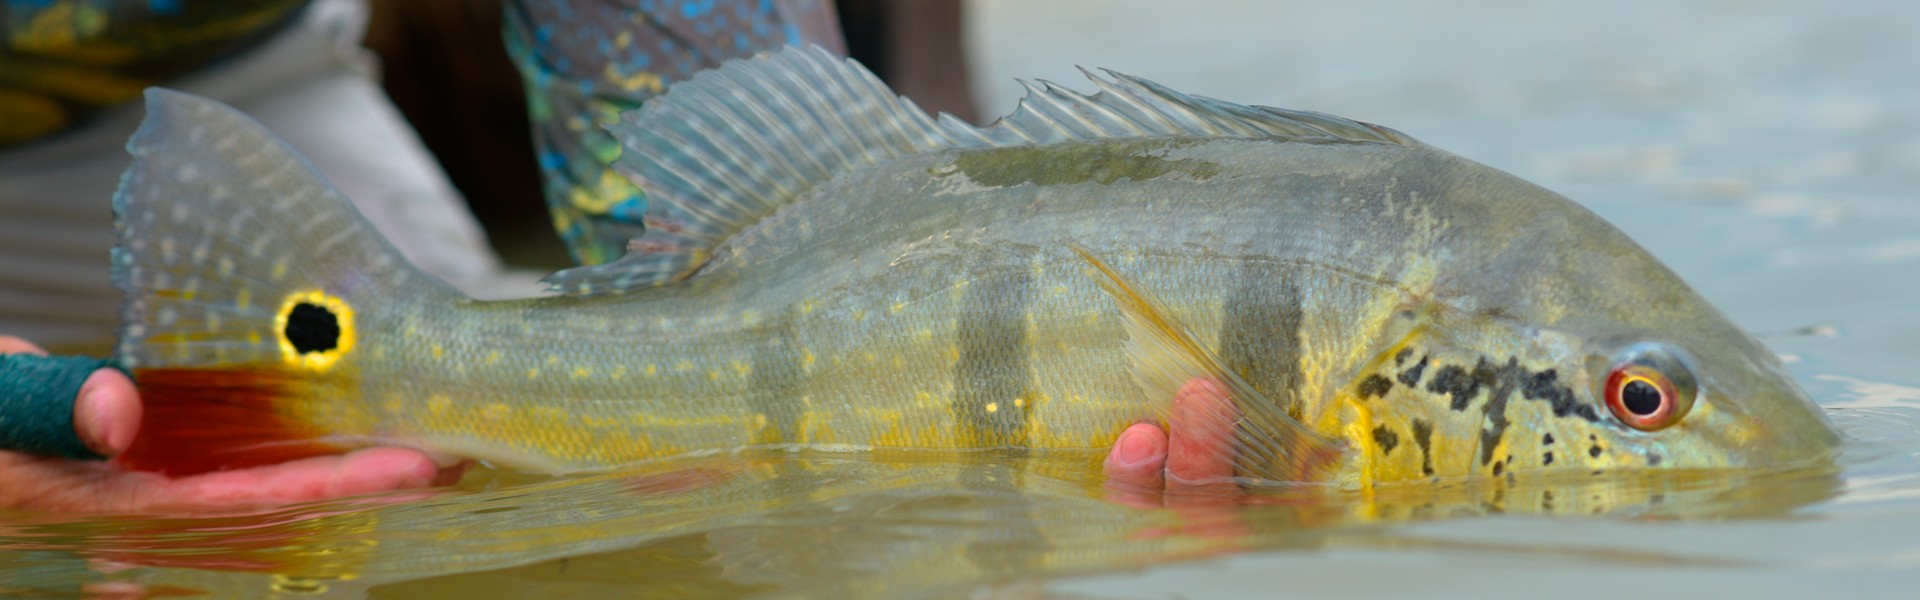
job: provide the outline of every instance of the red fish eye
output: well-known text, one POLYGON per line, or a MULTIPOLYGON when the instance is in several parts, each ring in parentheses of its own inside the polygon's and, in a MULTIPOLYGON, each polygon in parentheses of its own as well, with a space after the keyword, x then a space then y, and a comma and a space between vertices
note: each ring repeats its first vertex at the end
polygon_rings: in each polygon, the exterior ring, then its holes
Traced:
POLYGON ((1630 364, 1614 367, 1605 386, 1605 400, 1609 408, 1618 419, 1630 426, 1643 431, 1659 430, 1677 422, 1684 412, 1679 405, 1682 400, 1672 381, 1658 370, 1644 365, 1630 364))

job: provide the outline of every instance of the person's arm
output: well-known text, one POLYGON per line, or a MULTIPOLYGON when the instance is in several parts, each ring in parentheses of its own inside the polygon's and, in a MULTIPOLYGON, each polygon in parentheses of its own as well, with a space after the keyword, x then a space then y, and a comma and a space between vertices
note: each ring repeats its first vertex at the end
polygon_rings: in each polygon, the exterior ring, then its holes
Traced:
MULTIPOLYGON (((97 513, 210 512, 247 509, 449 483, 458 477, 462 467, 440 468, 421 452, 399 448, 371 448, 342 455, 305 459, 272 466, 177 478, 117 469, 112 462, 47 456, 0 449, 0 508, 45 511, 97 513)), ((117 370, 103 367, 88 374, 71 401, 72 433, 87 450, 109 458, 127 449, 139 429, 141 406, 133 382, 117 370)), ((39 347, 18 338, 0 336, 0 354, 45 355, 39 347)))

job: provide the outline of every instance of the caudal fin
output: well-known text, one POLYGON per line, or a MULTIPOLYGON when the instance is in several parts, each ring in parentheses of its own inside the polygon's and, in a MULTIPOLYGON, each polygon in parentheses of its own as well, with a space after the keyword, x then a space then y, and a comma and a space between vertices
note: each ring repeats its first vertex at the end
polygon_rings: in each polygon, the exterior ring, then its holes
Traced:
POLYGON ((134 158, 114 199, 118 243, 113 252, 113 283, 124 295, 116 359, 132 372, 147 409, 133 448, 119 458, 127 467, 178 474, 261 465, 337 451, 371 426, 349 418, 355 411, 327 410, 360 397, 356 347, 388 320, 392 299, 457 292, 415 269, 303 158, 249 117, 218 102, 162 89, 146 92, 147 117, 127 146, 134 158))

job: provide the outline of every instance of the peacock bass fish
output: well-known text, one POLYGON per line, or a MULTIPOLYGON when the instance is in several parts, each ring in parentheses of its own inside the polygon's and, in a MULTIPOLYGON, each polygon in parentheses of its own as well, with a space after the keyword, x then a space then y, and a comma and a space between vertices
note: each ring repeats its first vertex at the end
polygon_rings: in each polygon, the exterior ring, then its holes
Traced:
POLYGON ((561 271, 547 278, 559 296, 513 301, 477 302, 414 269, 291 149, 232 108, 163 89, 148 92, 148 117, 128 146, 135 159, 116 197, 115 284, 126 293, 117 359, 134 374, 149 411, 127 466, 174 473, 234 468, 369 445, 398 445, 544 472, 600 469, 664 457, 748 448, 1105 450, 1129 424, 1166 419, 1178 385, 1200 376, 1221 381, 1236 401, 1230 456, 1242 478, 1366 487, 1390 482, 1596 470, 1749 467, 1823 460, 1838 443, 1832 428, 1771 353, 1620 232, 1577 204, 1517 178, 1425 145, 1391 129, 1320 114, 1223 103, 1109 71, 1093 96, 1035 83, 1016 112, 985 128, 927 115, 854 63, 815 49, 792 49, 707 70, 608 128, 625 149, 616 166, 650 195, 647 230, 619 261, 561 271))

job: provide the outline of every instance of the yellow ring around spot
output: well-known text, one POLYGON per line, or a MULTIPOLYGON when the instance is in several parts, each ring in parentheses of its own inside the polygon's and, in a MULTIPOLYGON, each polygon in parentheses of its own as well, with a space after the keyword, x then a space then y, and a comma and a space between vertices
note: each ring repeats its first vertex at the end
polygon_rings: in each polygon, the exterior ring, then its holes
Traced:
POLYGON ((283 361, 290 366, 316 371, 326 371, 354 348, 356 337, 356 332, 353 309, 344 301, 319 290, 307 290, 290 295, 281 305, 275 317, 274 331, 283 361), (309 304, 326 309, 336 317, 341 332, 334 349, 318 352, 300 353, 287 338, 285 333, 289 316, 294 308, 301 304, 309 304))

